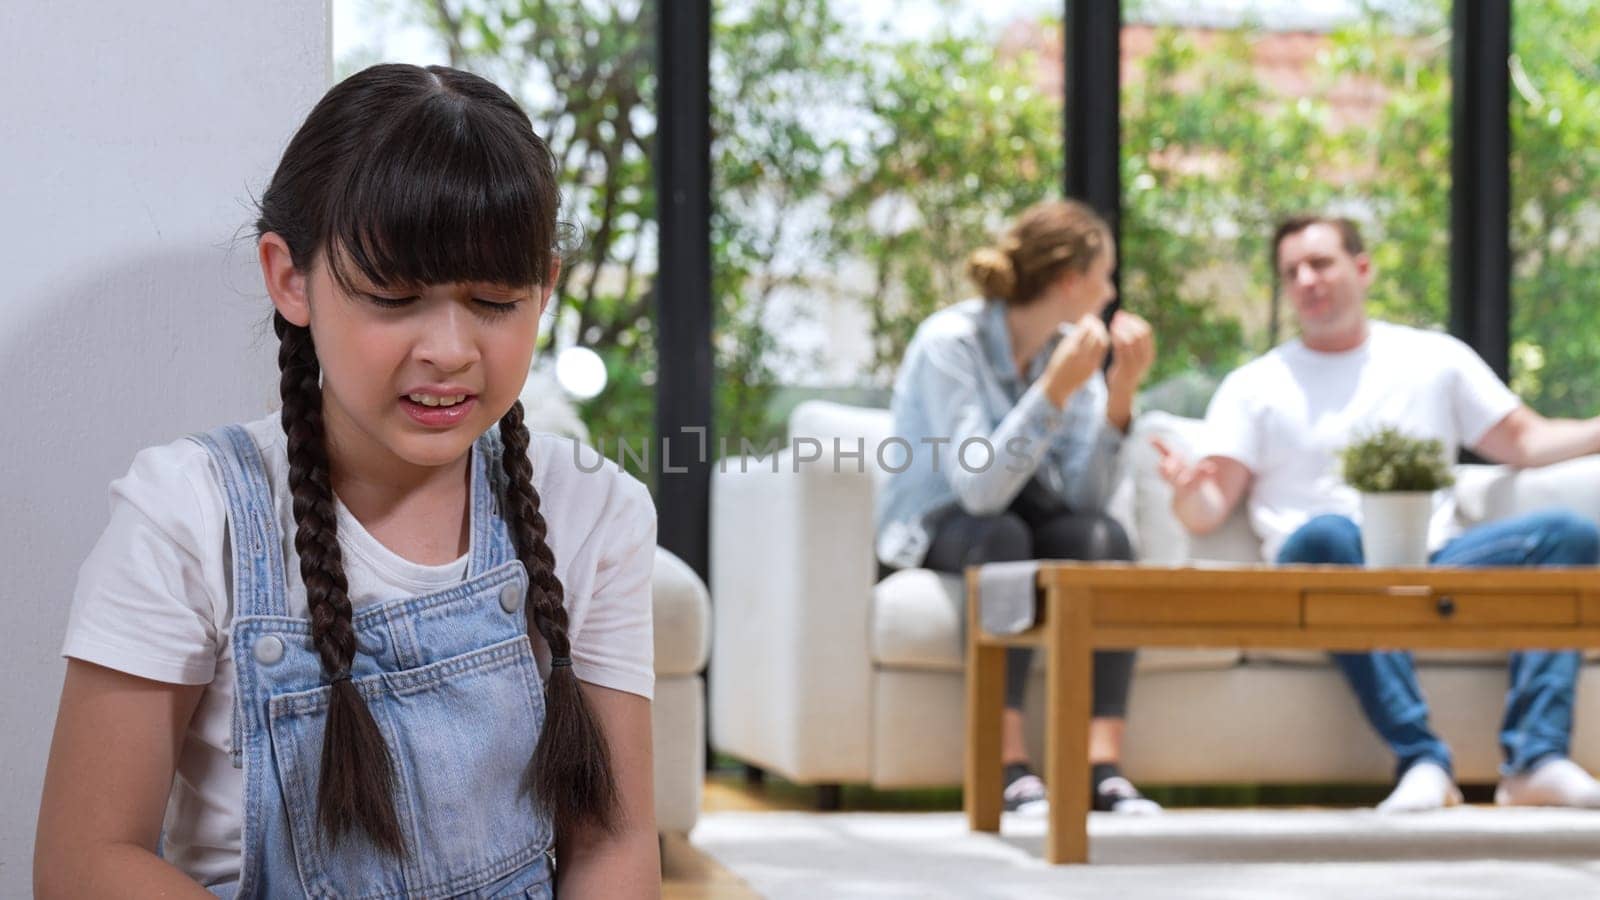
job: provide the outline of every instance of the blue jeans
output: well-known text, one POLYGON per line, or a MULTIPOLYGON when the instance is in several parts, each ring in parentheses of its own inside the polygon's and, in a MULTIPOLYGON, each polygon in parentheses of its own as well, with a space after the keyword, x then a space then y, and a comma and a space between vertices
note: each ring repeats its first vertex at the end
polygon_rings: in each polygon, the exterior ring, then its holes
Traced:
MULTIPOLYGON (((1501 774, 1509 775, 1527 771, 1547 758, 1567 756, 1580 654, 1574 651, 1523 651, 1509 655, 1510 686, 1499 739, 1505 759, 1501 774)), ((1366 653, 1338 653, 1332 655, 1354 691, 1367 718, 1397 756, 1397 776, 1419 761, 1430 760, 1451 771, 1450 750, 1428 725, 1428 713, 1410 652, 1387 651, 1366 653)), ((1549 510, 1490 523, 1465 532, 1432 555, 1431 563, 1455 566, 1560 566, 1593 565, 1600 561, 1600 535, 1593 521, 1567 511, 1549 510)), ((1323 514, 1310 520, 1288 538, 1277 557, 1280 563, 1362 564, 1363 557, 1358 526, 1347 517, 1323 514)))

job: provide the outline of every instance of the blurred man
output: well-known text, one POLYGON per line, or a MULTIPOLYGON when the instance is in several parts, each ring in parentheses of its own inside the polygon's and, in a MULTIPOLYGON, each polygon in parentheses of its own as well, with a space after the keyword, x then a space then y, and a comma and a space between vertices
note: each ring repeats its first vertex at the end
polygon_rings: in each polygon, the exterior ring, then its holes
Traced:
MULTIPOLYGON (((1274 260, 1283 290, 1292 302, 1301 334, 1227 376, 1211 402, 1194 462, 1159 444, 1162 477, 1172 486, 1174 512, 1187 529, 1199 535, 1220 526, 1242 498, 1269 562, 1361 564, 1363 558, 1358 525, 1359 495, 1339 477, 1338 450, 1379 425, 1396 425, 1413 436, 1440 440, 1452 461, 1463 445, 1492 462, 1532 468, 1600 451, 1600 420, 1548 420, 1525 406, 1469 347, 1449 335, 1368 319, 1365 300, 1374 270, 1355 225, 1346 219, 1306 215, 1283 222, 1274 236, 1274 260)), ((1499 804, 1600 807, 1600 783, 1567 758, 1579 653, 1527 650, 1510 655, 1510 687, 1500 739, 1505 759, 1496 799, 1499 804)), ((1411 655, 1405 652, 1333 654, 1369 721, 1397 756, 1397 786, 1378 809, 1392 812, 1434 809, 1460 802, 1449 749, 1431 728, 1411 655)), ((1432 563, 1457 566, 1593 565, 1600 560, 1600 541, 1594 522, 1566 511, 1550 510, 1488 524, 1457 534, 1452 495, 1439 492, 1429 533, 1432 563)))

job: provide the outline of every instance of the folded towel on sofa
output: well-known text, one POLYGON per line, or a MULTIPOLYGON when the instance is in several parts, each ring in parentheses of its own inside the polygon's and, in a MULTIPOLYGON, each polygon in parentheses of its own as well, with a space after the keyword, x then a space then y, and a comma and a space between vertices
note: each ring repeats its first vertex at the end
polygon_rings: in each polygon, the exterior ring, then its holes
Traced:
POLYGON ((984 630, 992 634, 1007 635, 1026 631, 1036 623, 1038 609, 1037 574, 1040 565, 1038 559, 992 563, 980 566, 978 577, 978 596, 979 620, 984 630))

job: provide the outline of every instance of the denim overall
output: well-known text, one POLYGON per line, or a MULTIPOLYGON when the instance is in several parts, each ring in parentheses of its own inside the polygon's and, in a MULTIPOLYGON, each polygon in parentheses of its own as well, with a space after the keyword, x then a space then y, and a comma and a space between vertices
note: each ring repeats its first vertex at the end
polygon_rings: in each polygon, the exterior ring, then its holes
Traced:
POLYGON ((522 608, 528 579, 499 510, 501 448, 496 431, 481 436, 471 452, 471 539, 466 580, 441 592, 363 605, 353 617, 359 648, 352 663, 352 683, 360 690, 388 746, 395 773, 394 805, 406 850, 401 859, 378 849, 358 830, 330 843, 318 826, 316 800, 329 685, 311 641, 309 620, 288 616, 282 539, 262 458, 246 430, 234 424, 192 438, 208 449, 226 494, 233 547, 233 653, 237 674, 232 747, 234 766, 243 768, 242 868, 237 883, 212 888, 222 897, 407 898, 481 897, 549 898, 553 895, 552 826, 520 786, 544 719, 544 688, 525 628, 522 608))

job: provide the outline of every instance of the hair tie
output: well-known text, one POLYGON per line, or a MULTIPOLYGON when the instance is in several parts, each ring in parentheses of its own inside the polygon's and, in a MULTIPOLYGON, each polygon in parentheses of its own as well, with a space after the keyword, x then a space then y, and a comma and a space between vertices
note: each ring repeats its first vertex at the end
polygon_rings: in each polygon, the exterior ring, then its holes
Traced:
POLYGON ((552 670, 561 667, 571 667, 572 661, 570 656, 559 656, 551 658, 550 666, 552 670))
POLYGON ((346 667, 335 673, 330 681, 330 685, 345 681, 351 681, 351 674, 349 668, 346 667))

